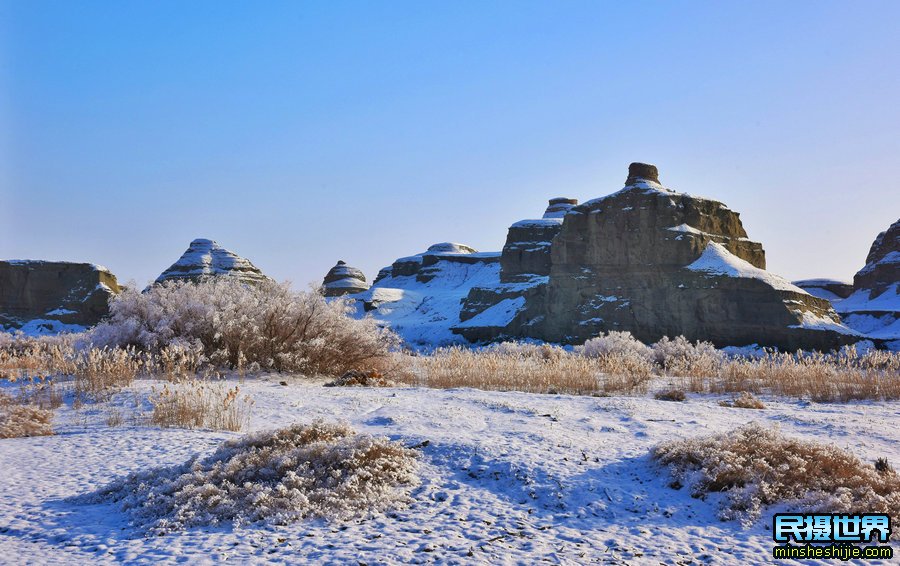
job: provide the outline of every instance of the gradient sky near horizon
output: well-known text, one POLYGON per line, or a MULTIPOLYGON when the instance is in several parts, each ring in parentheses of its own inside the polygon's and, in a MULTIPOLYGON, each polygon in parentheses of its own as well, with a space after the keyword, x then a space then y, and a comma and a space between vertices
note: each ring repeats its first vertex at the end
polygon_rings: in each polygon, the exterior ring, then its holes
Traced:
POLYGON ((900 217, 900 2, 757 1, 751 2, 448 2, 0 1, 0 257, 85 261, 106 264, 122 281, 149 282, 178 258, 192 239, 205 236, 250 259, 268 275, 300 285, 319 281, 339 258, 364 270, 371 281, 379 268, 441 240, 462 242, 484 251, 501 249, 508 226, 519 219, 540 217, 550 196, 567 196, 585 200, 621 189, 631 160, 658 164, 662 182, 673 189, 716 198, 740 213, 750 237, 764 244, 770 270, 792 279, 822 277, 850 278, 863 264, 872 239, 900 217))

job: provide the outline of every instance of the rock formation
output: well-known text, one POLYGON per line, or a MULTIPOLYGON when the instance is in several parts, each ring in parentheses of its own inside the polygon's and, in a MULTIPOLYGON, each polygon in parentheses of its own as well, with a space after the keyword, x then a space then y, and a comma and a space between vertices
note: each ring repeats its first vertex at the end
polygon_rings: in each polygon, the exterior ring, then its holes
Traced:
POLYGON ((329 270, 324 279, 322 287, 323 294, 327 297, 333 297, 362 292, 368 289, 369 285, 362 271, 356 268, 351 267, 341 260, 334 267, 329 270))
POLYGON ((833 304, 850 296, 853 292, 853 284, 845 281, 823 278, 817 278, 795 281, 793 283, 813 296, 831 301, 833 304))
POLYGON ((853 293, 848 297, 834 304, 847 326, 873 339, 884 342, 892 349, 900 350, 900 219, 877 236, 870 249, 864 267, 854 275, 853 293))
POLYGON ((220 246, 217 242, 206 239, 195 239, 183 255, 157 278, 154 284, 175 280, 200 281, 210 277, 233 277, 248 283, 256 283, 268 279, 261 271, 248 260, 220 246))
POLYGON ((115 276, 104 267, 86 263, 58 262, 35 260, 0 261, 0 326, 9 329, 21 329, 29 333, 51 333, 67 330, 78 330, 95 324, 108 314, 108 300, 121 291, 115 276))
POLYGON ((460 321, 460 308, 473 286, 495 284, 499 281, 500 253, 480 253, 467 245, 452 243, 440 243, 429 247, 425 252, 396 260, 392 265, 382 269, 371 288, 364 292, 351 296, 359 300, 361 314, 366 312, 388 325, 397 332, 411 345, 428 347, 462 341, 450 328, 460 321))
POLYGON ((365 296, 366 308, 396 328, 393 320, 412 320, 409 313, 441 313, 429 321, 433 331, 415 338, 450 340, 436 328, 442 326, 474 343, 509 338, 531 338, 560 343, 580 343, 600 333, 615 330, 628 331, 647 343, 665 336, 684 335, 692 340, 708 340, 720 346, 757 344, 788 349, 831 349, 859 339, 858 335, 843 325, 829 303, 766 271, 763 247, 748 238, 737 213, 717 201, 675 192, 660 185, 657 167, 636 162, 630 166, 625 188, 613 194, 578 205, 574 199, 554 198, 542 218, 513 223, 501 254, 459 254, 480 268, 467 271, 453 268, 446 253, 422 254, 400 259, 383 271, 365 296), (499 260, 499 269, 486 267, 499 260))

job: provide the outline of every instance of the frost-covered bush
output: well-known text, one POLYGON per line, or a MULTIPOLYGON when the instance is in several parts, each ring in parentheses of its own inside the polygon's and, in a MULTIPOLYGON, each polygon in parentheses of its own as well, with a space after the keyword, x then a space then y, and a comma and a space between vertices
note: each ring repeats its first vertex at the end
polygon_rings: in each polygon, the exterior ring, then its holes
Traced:
POLYGON ((369 369, 399 343, 395 334, 378 326, 371 318, 356 319, 349 316, 350 304, 341 300, 327 301, 317 292, 293 292, 288 285, 268 281, 250 285, 225 278, 214 278, 201 283, 169 282, 152 287, 143 293, 128 289, 110 302, 110 319, 93 330, 89 339, 96 345, 122 346, 133 345, 151 352, 159 352, 166 348, 179 347, 188 351, 202 351, 205 362, 236 368, 256 368, 317 374, 338 375, 352 369, 369 369))
POLYGON ((753 423, 723 434, 664 443, 653 449, 652 456, 672 471, 675 486, 688 485, 693 495, 702 498, 713 492, 724 492, 727 497, 720 516, 727 520, 737 518, 749 523, 757 519, 765 506, 787 502, 789 509, 804 512, 859 513, 888 513, 895 524, 900 518, 900 475, 892 471, 879 472, 874 466, 863 462, 851 454, 835 446, 785 437, 775 430, 753 423))
POLYGON ((284 524, 307 518, 343 519, 367 515, 399 505, 407 499, 406 487, 417 484, 415 452, 385 438, 357 434, 348 426, 316 422, 310 425, 296 425, 280 430, 253 434, 225 443, 207 458, 195 457, 180 465, 143 471, 130 475, 80 499, 89 503, 118 502, 130 514, 134 524, 160 534, 193 527, 231 523, 238 526, 262 521, 274 524, 284 524))
POLYGON ((699 341, 693 344, 683 336, 678 336, 672 340, 665 336, 651 346, 653 361, 673 375, 696 376, 708 376, 715 375, 718 367, 724 358, 721 352, 711 343, 699 341))
POLYGON ((588 340, 581 346, 576 347, 576 352, 584 356, 592 358, 606 357, 614 355, 621 356, 632 356, 636 358, 645 358, 649 359, 651 352, 650 348, 632 336, 631 332, 610 331, 610 332, 588 340))

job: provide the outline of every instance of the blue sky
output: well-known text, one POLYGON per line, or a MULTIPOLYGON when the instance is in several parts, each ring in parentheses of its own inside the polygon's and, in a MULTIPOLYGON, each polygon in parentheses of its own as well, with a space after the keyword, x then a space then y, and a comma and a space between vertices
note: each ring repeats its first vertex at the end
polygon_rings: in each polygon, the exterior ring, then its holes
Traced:
POLYGON ((340 258, 374 276, 379 267, 441 241, 459 241, 483 250, 500 250, 510 223, 541 214, 549 197, 595 198, 622 188, 629 161, 655 162, 666 186, 715 198, 740 212, 750 238, 764 243, 770 270, 791 278, 822 276, 849 278, 862 265, 872 239, 900 216, 900 33, 900 2, 224 2, 66 2, 0 0, 0 257, 88 261, 105 264, 122 279, 146 283, 178 258, 192 238, 209 237, 251 260, 271 276, 301 285, 318 280, 340 258))

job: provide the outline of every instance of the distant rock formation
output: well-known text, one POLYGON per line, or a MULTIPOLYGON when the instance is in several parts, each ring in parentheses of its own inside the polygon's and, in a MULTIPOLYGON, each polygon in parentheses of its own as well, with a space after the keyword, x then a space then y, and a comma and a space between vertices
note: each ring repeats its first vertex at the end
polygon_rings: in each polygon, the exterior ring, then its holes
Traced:
POLYGON ((398 259, 390 266, 383 268, 369 290, 353 296, 359 300, 360 314, 367 313, 394 329, 411 345, 428 347, 463 341, 450 330, 460 319, 460 308, 473 286, 497 283, 500 271, 500 252, 480 253, 470 246, 454 243, 441 243, 430 246, 426 252, 398 259))
POLYGON ((217 242, 207 239, 194 239, 184 254, 155 280, 154 284, 159 284, 166 281, 181 280, 196 282, 212 277, 232 277, 247 283, 255 283, 269 279, 261 271, 248 260, 220 246, 217 242))
POLYGON ((853 283, 833 279, 821 278, 794 281, 793 284, 803 289, 810 294, 816 297, 828 300, 834 303, 850 296, 853 292, 853 283))
POLYGON ((560 343, 580 343, 605 331, 624 330, 649 343, 665 336, 684 335, 692 340, 708 340, 720 346, 757 344, 788 349, 831 349, 860 339, 856 333, 843 325, 829 303, 766 271, 763 247, 748 238, 738 214, 719 202, 673 191, 661 185, 656 166, 634 162, 630 167, 624 190, 578 205, 574 199, 554 198, 541 219, 519 221, 510 227, 502 253, 482 254, 439 251, 403 258, 381 271, 372 288, 358 296, 373 315, 387 322, 410 342, 435 345, 454 341, 450 332, 474 343, 509 338, 531 338, 560 343))
POLYGON ((362 292, 368 289, 369 285, 362 271, 356 268, 348 266, 344 261, 340 260, 326 275, 323 282, 322 289, 323 294, 327 297, 333 297, 362 292))
POLYGON ((115 276, 104 267, 92 264, 35 260, 0 261, 0 326, 10 330, 21 330, 31 334, 55 333, 68 330, 76 331, 95 324, 108 314, 108 300, 121 291, 115 276))
POLYGON ((846 325, 870 338, 885 342, 889 348, 900 350, 900 219, 876 237, 867 256, 865 266, 854 275, 853 293, 848 297, 835 303, 835 308, 841 315, 846 325))
POLYGON ((578 204, 578 200, 565 197, 557 197, 549 200, 549 204, 543 216, 544 219, 553 218, 561 218, 572 208, 578 204))

